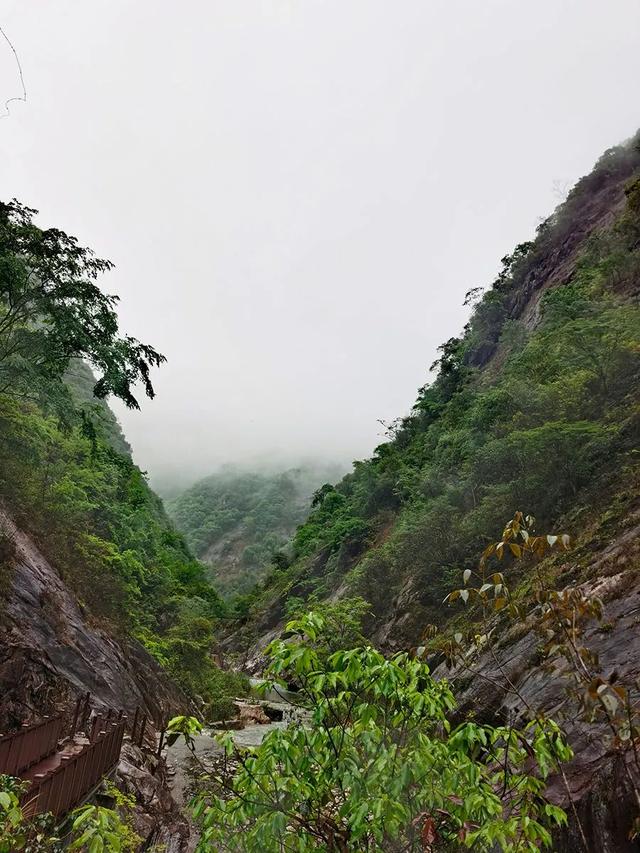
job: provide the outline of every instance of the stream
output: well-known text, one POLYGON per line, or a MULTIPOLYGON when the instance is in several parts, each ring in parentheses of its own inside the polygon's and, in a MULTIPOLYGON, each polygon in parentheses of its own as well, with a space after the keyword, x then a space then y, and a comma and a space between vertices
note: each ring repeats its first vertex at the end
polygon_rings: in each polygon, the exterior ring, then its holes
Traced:
MULTIPOLYGON (((240 747, 252 747, 259 746, 266 735, 273 730, 285 728, 293 718, 295 693, 279 689, 266 692, 260 696, 262 700, 268 702, 270 707, 282 708, 283 720, 266 723, 249 723, 242 729, 231 731, 234 742, 240 747)), ((193 757, 184 740, 180 738, 172 746, 165 748, 169 785, 173 796, 179 807, 184 808, 189 802, 194 770, 193 757)), ((227 730, 204 728, 202 733, 194 737, 195 753, 200 762, 207 768, 213 768, 216 758, 222 754, 222 748, 214 738, 227 730)), ((251 678, 251 687, 257 687, 262 683, 259 679, 251 678)))

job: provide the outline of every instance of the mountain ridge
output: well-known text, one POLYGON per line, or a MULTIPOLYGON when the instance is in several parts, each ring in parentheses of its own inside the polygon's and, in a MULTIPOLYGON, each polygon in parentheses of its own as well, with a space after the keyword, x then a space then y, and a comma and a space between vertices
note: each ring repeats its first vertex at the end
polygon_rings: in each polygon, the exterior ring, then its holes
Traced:
MULTIPOLYGON (((247 623, 253 634, 268 633, 283 620, 282 599, 288 595, 326 597, 348 588, 373 601, 377 627, 370 623, 370 636, 392 648, 414 641, 421 621, 430 621, 448 587, 442 574, 437 596, 406 631, 399 628, 396 639, 386 623, 394 600, 413 584, 417 554, 389 554, 391 540, 405 546, 411 543, 411 530, 443 524, 447 507, 464 522, 480 514, 482 500, 502 503, 500 519, 488 514, 486 523, 472 522, 475 532, 462 530, 464 546, 449 539, 438 558, 449 574, 459 562, 465 567, 482 537, 492 536, 528 490, 530 502, 546 503, 544 482, 520 490, 509 477, 487 484, 488 469, 479 462, 486 448, 531 443, 531 452, 546 439, 550 455, 555 440, 581 453, 590 442, 606 443, 608 434, 618 426, 612 413, 605 417, 607 390, 598 389, 598 360, 613 359, 611 387, 619 417, 633 420, 634 399, 625 413, 623 399, 636 375, 635 352, 638 286, 638 172, 640 165, 639 136, 605 153, 591 173, 580 180, 552 216, 539 226, 535 240, 522 244, 503 260, 503 270, 490 288, 484 290, 461 337, 451 339, 439 348, 437 380, 422 388, 411 413, 392 424, 389 441, 379 446, 370 460, 355 463, 355 469, 334 487, 293 537, 294 559, 285 572, 275 567, 263 588, 255 592, 253 611, 247 623), (368 567, 377 559, 386 579, 384 600, 367 583, 368 567), (540 368, 546 348, 554 353, 545 378, 540 368), (571 382, 572 401, 562 395, 562 382, 571 382), (626 340, 616 351, 614 339, 619 333, 626 340), (498 498, 499 489, 510 492, 509 501, 498 498), (585 339, 594 351, 580 354, 585 339), (572 337, 568 343, 562 339, 566 329, 572 337), (430 505, 434 512, 432 523, 427 520, 430 505), (555 416, 557 437, 552 435, 555 416)), ((570 505, 564 493, 540 515, 543 522, 558 520, 570 505)), ((584 468, 568 491, 584 487, 590 462, 585 455, 584 468)), ((596 471, 607 455, 594 461, 596 471)))
POLYGON ((287 560, 287 544, 296 528, 306 517, 310 508, 313 492, 323 484, 342 473, 339 465, 306 463, 293 467, 270 470, 255 470, 229 465, 203 478, 166 503, 168 513, 196 555, 210 567, 210 580, 223 597, 243 596, 260 579, 274 554, 281 560, 287 560))

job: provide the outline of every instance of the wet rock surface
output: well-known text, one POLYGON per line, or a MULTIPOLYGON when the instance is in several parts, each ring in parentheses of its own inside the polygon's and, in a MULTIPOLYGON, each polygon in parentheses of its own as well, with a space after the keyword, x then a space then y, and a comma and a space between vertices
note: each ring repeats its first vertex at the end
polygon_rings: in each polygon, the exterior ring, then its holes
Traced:
POLYGON ((15 564, 12 570, 10 591, 0 608, 0 731, 57 711, 69 711, 78 696, 90 691, 93 707, 99 710, 120 709, 132 714, 138 706, 158 725, 167 714, 183 713, 190 703, 142 646, 131 638, 116 639, 89 618, 52 565, 44 558, 31 538, 17 527, 6 511, 0 507, 0 529, 13 540, 15 548, 15 564))
POLYGON ((133 796, 136 802, 133 821, 135 831, 143 840, 143 849, 161 849, 166 853, 183 853, 189 848, 194 836, 189 822, 182 812, 180 803, 176 800, 171 792, 165 762, 154 757, 130 744, 124 744, 119 764, 116 773, 116 781, 118 788, 133 796))
MULTIPOLYGON (((473 676, 459 668, 450 672, 443 663, 434 670, 435 677, 447 677, 452 681, 460 716, 471 713, 480 721, 500 723, 527 718, 527 706, 561 722, 576 756, 565 768, 569 792, 560 777, 551 779, 548 794, 568 811, 570 827, 556 842, 556 853, 569 853, 584 850, 573 811, 575 807, 588 839, 590 853, 631 853, 639 849, 638 843, 629 838, 637 807, 623 764, 625 760, 632 774, 637 774, 630 749, 623 757, 614 747, 613 735, 606 722, 587 723, 582 720, 571 692, 570 672, 564 659, 553 660, 550 667, 543 662, 539 648, 542 641, 535 631, 520 627, 504 633, 495 644, 494 653, 484 652, 473 658, 473 669, 479 673, 473 676), (510 681, 519 695, 506 686, 510 681)), ((629 518, 626 530, 594 556, 586 571, 579 574, 592 577, 579 586, 590 596, 600 598, 605 606, 602 621, 591 620, 586 627, 581 644, 598 654, 600 675, 607 678, 615 673, 619 684, 634 687, 640 677, 640 512, 629 518)))
MULTIPOLYGON (((176 851, 191 853, 195 848, 199 831, 189 815, 189 803, 200 787, 198 780, 202 775, 233 775, 237 762, 225 756, 223 749, 216 739, 216 735, 223 734, 222 730, 205 729, 202 733, 193 738, 193 752, 187 745, 183 738, 179 739, 164 751, 164 759, 166 763, 167 787, 172 798, 180 810, 183 820, 189 831, 182 848, 175 848, 176 851)), ((231 732, 234 742, 239 748, 258 746, 267 734, 274 730, 286 726, 284 722, 269 722, 260 724, 250 723, 243 729, 231 732)))

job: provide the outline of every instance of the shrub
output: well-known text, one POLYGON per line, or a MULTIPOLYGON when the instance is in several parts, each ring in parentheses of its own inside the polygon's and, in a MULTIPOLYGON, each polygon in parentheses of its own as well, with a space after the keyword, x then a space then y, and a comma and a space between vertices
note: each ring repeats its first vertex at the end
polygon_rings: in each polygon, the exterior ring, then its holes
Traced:
MULTIPOLYGON (((270 733, 258 749, 238 754, 239 769, 218 795, 201 797, 194 810, 203 825, 198 851, 332 851, 415 851, 429 849, 438 840, 461 843, 474 850, 535 851, 551 842, 548 825, 566 820, 563 811, 543 800, 544 779, 551 768, 571 755, 554 723, 536 721, 521 731, 510 727, 481 726, 469 721, 455 728, 449 720, 456 703, 447 682, 433 680, 425 663, 402 652, 388 659, 371 647, 359 647, 325 656, 316 650, 325 646, 327 625, 320 615, 311 613, 286 625, 292 639, 276 641, 270 648, 270 677, 296 681, 313 715, 310 727, 295 725, 270 733)), ((228 754, 234 751, 232 735, 223 738, 228 754)))

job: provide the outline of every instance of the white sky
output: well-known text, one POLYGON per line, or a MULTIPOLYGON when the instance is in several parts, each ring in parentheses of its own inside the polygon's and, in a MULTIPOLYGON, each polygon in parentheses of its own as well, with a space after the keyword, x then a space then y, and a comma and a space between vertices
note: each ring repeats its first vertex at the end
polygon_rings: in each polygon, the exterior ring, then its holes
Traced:
MULTIPOLYGON (((311 456, 350 459, 367 455, 382 438, 378 421, 407 413, 439 343, 459 331, 467 316, 461 302, 467 289, 491 281, 503 255, 530 235, 558 201, 556 188, 585 174, 604 149, 631 135, 640 123, 640 0, 484 0, 225 0, 135 0, 0 0, 0 24, 19 52, 28 93, 28 103, 12 103, 10 117, 0 120, 0 188, 40 211, 40 224, 62 227, 118 266, 103 282, 106 290, 120 294, 123 329, 164 351, 170 362, 154 376, 158 397, 139 413, 118 412, 138 461, 156 481, 204 474, 220 462, 311 456)), ((14 60, 5 42, 0 44, 0 98, 21 93, 14 60)))

